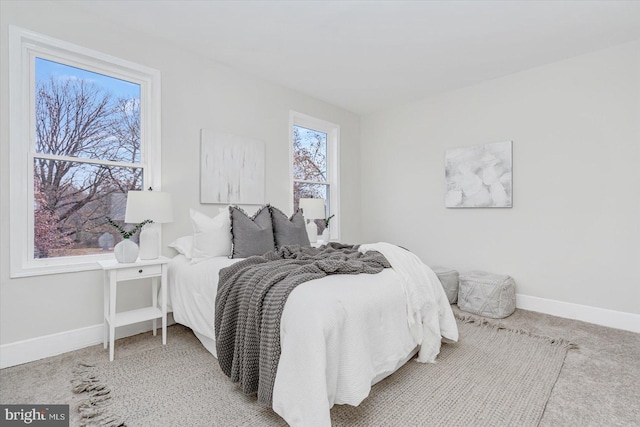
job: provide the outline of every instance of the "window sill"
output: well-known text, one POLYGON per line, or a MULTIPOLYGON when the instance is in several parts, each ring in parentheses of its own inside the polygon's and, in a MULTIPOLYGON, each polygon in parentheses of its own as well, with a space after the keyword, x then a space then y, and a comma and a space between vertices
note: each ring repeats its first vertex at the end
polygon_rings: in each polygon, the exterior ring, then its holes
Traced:
POLYGON ((85 271, 100 270, 100 266, 97 261, 113 259, 114 257, 113 253, 107 253, 98 255, 79 258, 70 257, 66 259, 55 259, 35 260, 25 263, 21 266, 17 266, 11 269, 11 278, 22 278, 36 276, 73 273, 85 271))

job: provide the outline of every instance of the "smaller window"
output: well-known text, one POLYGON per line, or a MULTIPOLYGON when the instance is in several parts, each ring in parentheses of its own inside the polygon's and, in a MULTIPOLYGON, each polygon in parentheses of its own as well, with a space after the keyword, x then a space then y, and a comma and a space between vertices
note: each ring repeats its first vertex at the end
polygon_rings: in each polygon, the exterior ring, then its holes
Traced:
MULTIPOLYGON (((294 211, 299 208, 299 199, 304 198, 319 198, 325 200, 325 219, 334 216, 330 222, 331 239, 335 240, 339 239, 339 209, 338 154, 339 126, 322 120, 298 113, 291 112, 291 154, 292 204, 294 211)), ((315 221, 318 227, 318 233, 321 234, 325 227, 325 220, 319 219, 315 221)))

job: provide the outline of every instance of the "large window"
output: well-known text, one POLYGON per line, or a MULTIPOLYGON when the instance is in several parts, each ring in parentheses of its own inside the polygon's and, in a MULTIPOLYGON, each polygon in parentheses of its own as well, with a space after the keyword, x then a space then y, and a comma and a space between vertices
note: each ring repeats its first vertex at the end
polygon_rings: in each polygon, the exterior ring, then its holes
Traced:
MULTIPOLYGON (((291 153, 292 201, 294 212, 298 207, 300 198, 319 198, 325 201, 325 218, 335 215, 330 222, 331 239, 339 239, 340 235, 339 224, 339 198, 338 173, 339 167, 338 158, 339 126, 328 122, 299 113, 292 112, 290 121, 291 131, 291 153)), ((319 235, 325 229, 325 223, 321 218, 316 221, 319 235)))
POLYGON ((159 186, 159 72, 47 37, 12 27, 11 32, 11 214, 12 276, 27 275, 95 268, 95 261, 108 255, 121 236, 104 220, 107 216, 122 222, 127 191, 159 186))

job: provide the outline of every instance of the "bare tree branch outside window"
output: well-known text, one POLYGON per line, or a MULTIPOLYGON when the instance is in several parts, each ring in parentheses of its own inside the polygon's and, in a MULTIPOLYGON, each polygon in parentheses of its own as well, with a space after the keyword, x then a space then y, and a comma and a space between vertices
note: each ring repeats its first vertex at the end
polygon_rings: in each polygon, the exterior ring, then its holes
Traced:
POLYGON ((102 250, 98 241, 101 235, 111 232, 104 216, 112 215, 111 195, 141 189, 143 168, 137 166, 140 162, 140 105, 139 86, 134 96, 118 96, 115 89, 119 85, 132 84, 83 70, 87 78, 77 77, 77 69, 37 58, 36 66, 55 66, 59 73, 50 75, 45 79, 36 78, 35 119, 34 194, 35 205, 34 226, 34 257, 82 255, 102 250), (112 79, 106 87, 93 82, 92 75, 98 80, 112 79))
MULTIPOLYGON (((327 212, 329 212, 330 189, 327 177, 327 134, 323 132, 298 126, 293 126, 293 161, 294 195, 294 210, 298 208, 300 198, 319 198, 324 199, 327 212)), ((325 227, 325 223, 323 219, 314 220, 318 227, 318 232, 321 234, 325 227)))

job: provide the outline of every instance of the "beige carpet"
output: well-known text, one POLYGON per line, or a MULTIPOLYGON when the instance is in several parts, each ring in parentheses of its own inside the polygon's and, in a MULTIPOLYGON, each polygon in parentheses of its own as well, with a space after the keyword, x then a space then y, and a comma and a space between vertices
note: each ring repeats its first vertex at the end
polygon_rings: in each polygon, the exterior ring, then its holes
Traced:
MULTIPOLYGON (((535 334, 565 338, 577 344, 578 348, 567 352, 566 359, 540 422, 540 427, 629 426, 640 426, 640 338, 640 334, 613 329, 573 320, 517 309, 513 315, 499 322, 510 328, 527 330, 535 334)), ((15 403, 69 404, 75 409, 85 396, 72 393, 70 379, 73 368, 81 361, 88 361, 99 365, 108 361, 108 353, 100 344, 38 361, 0 370, 0 403, 10 404, 15 403)), ((161 348, 161 337, 147 333, 121 339, 116 342, 116 360, 122 360, 161 348)), ((202 348, 187 328, 177 325, 169 328, 168 339, 168 348, 185 345, 202 348)), ((383 383, 375 386, 372 396, 357 408, 350 408, 354 416, 376 397, 383 383)), ((215 398, 236 389, 225 380, 224 387, 211 398, 212 405, 216 405, 215 398)), ((72 427, 80 424, 80 414, 72 409, 70 414, 72 427)), ((256 407, 249 398, 245 398, 246 404, 243 411, 248 414, 256 407)), ((272 416, 265 425, 278 425, 278 418, 272 416)), ((465 406, 469 400, 462 397, 458 405, 465 406)), ((169 403, 168 407, 179 412, 178 405, 169 403)), ((385 381, 393 381, 402 370, 385 381)), ((153 392, 161 394, 166 391, 158 389, 153 392)), ((454 311, 460 312, 454 304, 454 311)), ((164 374, 171 375, 171 369, 164 374)), ((397 422, 390 426, 400 426, 397 422)), ((338 406, 334 411, 344 408, 338 406)))
MULTIPOLYGON (((338 404, 332 411, 332 423, 337 426, 423 426, 427 425, 534 426, 538 424, 562 366, 569 344, 563 340, 555 340, 475 322, 459 322, 461 337, 459 343, 444 345, 437 364, 422 364, 412 361, 391 376, 374 387, 369 398, 356 408, 338 404)), ((264 426, 285 424, 278 416, 256 404, 254 398, 244 396, 220 371, 215 360, 191 339, 189 332, 171 330, 173 341, 171 346, 149 350, 139 354, 92 366, 82 366, 76 369, 74 387, 89 398, 78 406, 84 420, 99 425, 157 426, 192 425, 225 426, 257 425, 264 426)))

